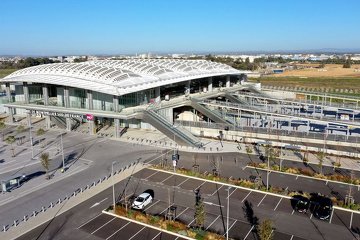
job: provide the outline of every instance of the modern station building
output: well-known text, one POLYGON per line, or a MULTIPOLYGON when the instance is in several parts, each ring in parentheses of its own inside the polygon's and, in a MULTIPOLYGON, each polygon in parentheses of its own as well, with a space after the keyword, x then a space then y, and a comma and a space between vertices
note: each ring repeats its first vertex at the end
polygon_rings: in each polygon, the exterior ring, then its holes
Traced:
MULTIPOLYGON (((147 118, 139 117, 139 113, 150 106, 182 96, 195 93, 209 93, 218 87, 227 88, 239 84, 246 79, 246 71, 239 71, 227 65, 203 60, 146 59, 134 59, 130 60, 112 60, 92 61, 80 63, 60 63, 35 66, 19 70, 0 80, 6 91, 6 101, 4 105, 8 111, 10 122, 13 122, 16 116, 27 116, 31 125, 31 117, 37 116, 45 118, 46 127, 49 128, 55 124, 62 125, 69 131, 87 121, 90 134, 95 133, 98 128, 105 125, 115 126, 115 137, 119 137, 119 132, 122 127, 149 128, 147 118)), ((163 115, 173 115, 167 112, 163 115)), ((172 116, 167 119, 171 122, 172 116)))

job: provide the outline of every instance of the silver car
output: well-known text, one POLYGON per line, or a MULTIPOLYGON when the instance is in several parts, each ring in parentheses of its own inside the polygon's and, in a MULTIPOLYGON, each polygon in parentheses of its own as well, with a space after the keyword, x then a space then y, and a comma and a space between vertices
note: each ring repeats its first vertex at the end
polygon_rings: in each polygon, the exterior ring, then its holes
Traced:
POLYGON ((142 210, 153 201, 153 197, 148 193, 142 193, 136 198, 135 199, 132 204, 132 208, 142 210))

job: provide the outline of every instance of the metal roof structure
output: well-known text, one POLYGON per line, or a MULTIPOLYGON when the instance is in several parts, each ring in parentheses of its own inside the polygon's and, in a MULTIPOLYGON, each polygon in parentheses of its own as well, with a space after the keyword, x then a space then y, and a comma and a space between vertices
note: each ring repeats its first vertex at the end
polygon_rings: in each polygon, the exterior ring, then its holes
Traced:
POLYGON ((107 60, 91 61, 79 63, 59 63, 40 65, 23 69, 16 71, 2 79, 1 82, 25 82, 51 84, 60 85, 91 90, 117 96, 166 85, 194 79, 225 75, 232 75, 249 73, 249 71, 239 71, 227 65, 203 60, 152 59, 132 59, 130 60, 107 60))

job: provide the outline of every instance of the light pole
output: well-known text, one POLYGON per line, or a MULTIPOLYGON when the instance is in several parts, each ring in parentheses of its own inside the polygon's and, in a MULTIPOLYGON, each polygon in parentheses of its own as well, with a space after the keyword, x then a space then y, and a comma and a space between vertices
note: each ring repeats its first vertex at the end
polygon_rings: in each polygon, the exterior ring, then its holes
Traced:
POLYGON ((230 193, 231 187, 229 187, 225 190, 228 192, 227 201, 227 214, 226 227, 227 225, 226 230, 226 240, 230 239, 229 238, 229 205, 230 193))
POLYGON ((32 126, 30 125, 29 129, 29 133, 31 148, 31 157, 32 155, 31 159, 34 159, 34 155, 33 142, 32 133, 31 129, 32 131, 32 126))
POLYGON ((65 167, 64 154, 63 139, 63 133, 61 133, 60 138, 61 136, 60 141, 61 141, 62 155, 62 172, 65 172, 65 167))
MULTIPOLYGON (((116 201, 115 198, 115 188, 114 184, 115 186, 114 179, 114 164, 116 164, 119 162, 117 161, 113 161, 112 164, 112 172, 111 176, 112 180, 112 184, 113 198, 113 209, 115 214, 116 201)), ((127 204, 126 207, 127 209, 127 204)), ((125 197, 126 199, 126 196, 125 197)))

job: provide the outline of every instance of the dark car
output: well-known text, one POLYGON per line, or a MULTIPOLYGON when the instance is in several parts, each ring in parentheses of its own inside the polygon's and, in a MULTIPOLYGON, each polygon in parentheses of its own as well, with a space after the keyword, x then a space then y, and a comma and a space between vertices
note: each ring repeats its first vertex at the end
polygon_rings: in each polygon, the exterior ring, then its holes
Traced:
POLYGON ((301 195, 297 195, 292 198, 292 199, 294 210, 301 213, 306 213, 308 210, 310 206, 310 200, 306 197, 301 195))
POLYGON ((320 195, 315 203, 314 201, 314 210, 313 212, 315 217, 316 217, 322 220, 329 220, 331 216, 333 208, 333 204, 331 199, 326 197, 321 196, 320 195))

